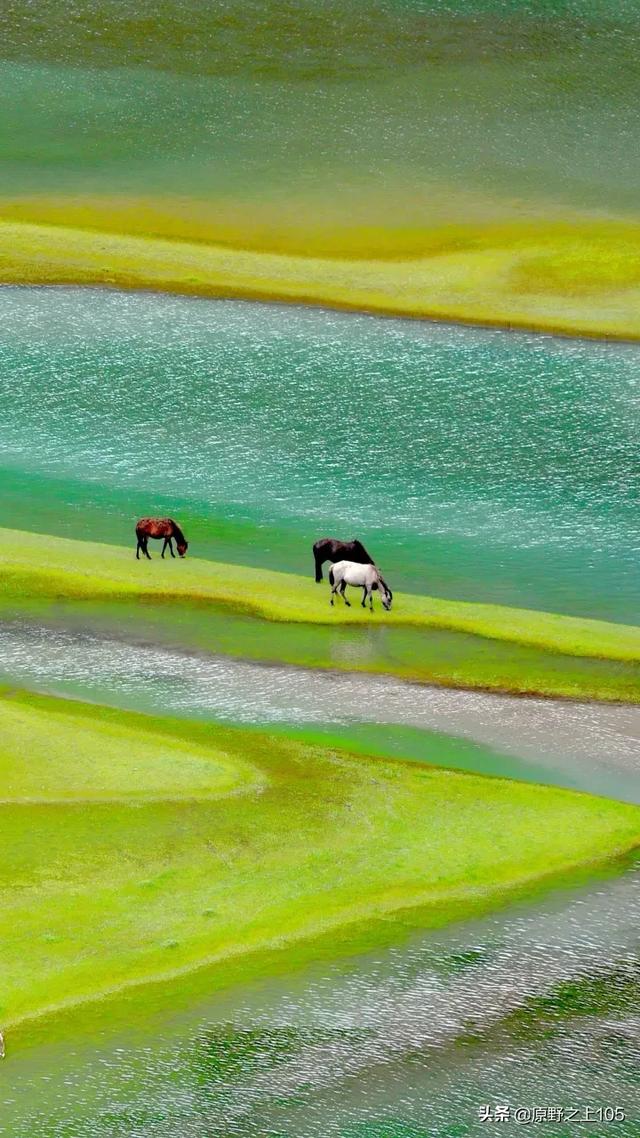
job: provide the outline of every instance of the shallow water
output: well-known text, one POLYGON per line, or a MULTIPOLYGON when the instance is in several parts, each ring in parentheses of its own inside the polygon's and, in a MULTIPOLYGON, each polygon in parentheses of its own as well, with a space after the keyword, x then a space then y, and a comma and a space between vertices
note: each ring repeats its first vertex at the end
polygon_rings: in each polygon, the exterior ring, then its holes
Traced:
MULTIPOLYGON (((601 1126, 570 1124, 561 1134, 635 1138, 640 1110, 637 998, 640 982, 640 875, 632 863, 621 877, 612 870, 607 879, 435 933, 408 937, 399 925, 395 947, 332 963, 324 961, 279 980, 268 979, 213 996, 200 981, 200 997, 182 998, 179 983, 157 999, 85 1009, 58 1041, 15 1052, 0 1067, 0 1133, 10 1138, 226 1138, 312 1138, 444 1138, 485 1133, 478 1114, 482 1104, 593 1108, 621 1105, 629 1121, 601 1126), (509 1025, 508 1016, 566 984, 578 985, 551 1005, 509 1025)), ((379 725, 402 723, 425 729, 425 757, 450 762, 444 738, 428 735, 434 729, 484 744, 475 751, 476 769, 488 772, 491 755, 503 755, 503 773, 605 791, 640 801, 640 771, 637 766, 640 711, 630 708, 524 700, 411 686, 386 679, 263 666, 15 623, 0 626, 1 679, 16 684, 141 709, 284 727, 330 723, 348 731, 355 715, 379 725)), ((541 1125, 536 1132, 558 1138, 559 1131, 541 1125)), ((501 1123, 506 1134, 520 1131, 501 1123)))
MULTIPOLYGON (((536 1126, 536 1132, 556 1138, 592 1134, 632 1138, 637 1132, 640 1110, 638 1021, 640 873, 630 868, 625 876, 528 904, 345 962, 316 966, 281 980, 268 980, 202 1001, 186 1010, 156 1012, 144 1023, 117 1030, 106 1021, 92 1039, 79 1030, 63 1042, 18 1054, 2 1071, 0 1133, 17 1138, 117 1138, 158 1138, 176 1134, 189 1138, 258 1137, 447 1138, 487 1133, 478 1116, 482 1105, 580 1107, 623 1107, 628 1121, 603 1125, 536 1126)), ((501 1133, 521 1133, 514 1120, 501 1126, 501 1133)))
MULTIPOLYGON (((638 349, 259 307, 89 293, 3 290, 0 299, 3 525, 129 542, 132 519, 143 512, 181 513, 197 553, 308 570, 308 545, 323 529, 366 537, 400 586, 638 622, 637 472, 638 349)), ((353 227, 427 228, 440 221, 638 213, 638 12, 632 3, 490 0, 437 6, 418 0, 361 4, 141 2, 123 18, 122 4, 9 2, 0 16, 1 195, 72 196, 97 195, 128 201, 155 194, 172 224, 225 229, 249 241, 340 242, 353 227)), ((480 1103, 623 1105, 631 1122, 606 1125, 535 1126, 534 1133, 635 1138, 638 1132, 638 874, 632 870, 619 881, 450 930, 389 951, 232 994, 157 1021, 155 1030, 17 1055, 0 1066, 0 1132, 15 1138, 223 1138, 267 1135, 291 1138, 450 1138, 487 1133, 477 1118, 480 1103), (554 1014, 543 1032, 522 1035, 493 1025, 524 1001, 592 973, 603 977, 591 1015, 554 1014), (490 1032, 485 1041, 469 1042, 468 1030, 490 1032)), ((353 714, 457 734, 496 750, 509 772, 637 799, 637 712, 411 689, 392 682, 264 668, 14 626, 3 639, 8 680, 128 705, 253 722, 350 725, 353 714)))
MULTIPOLYGON (((248 663, 228 658, 184 653, 97 636, 17 624, 0 624, 0 681, 156 714, 173 714, 259 725, 307 727, 331 725, 335 728, 361 723, 404 726, 478 743, 476 770, 576 788, 640 803, 640 707, 520 698, 408 684, 381 677, 248 663)), ((448 766, 451 758, 444 740, 425 739, 424 760, 448 766)))
POLYGON ((394 585, 428 592, 637 622, 640 609, 640 530, 634 493, 638 432, 640 349, 273 306, 119 294, 95 290, 0 289, 0 352, 4 525, 130 543, 134 519, 142 513, 177 513, 192 539, 192 553, 310 571, 310 544, 322 532, 363 538, 394 585))
MULTIPOLYGON (((207 995, 206 977, 198 983, 200 995, 183 998, 180 982, 157 998, 81 1012, 61 1039, 11 1054, 0 1070, 0 1133, 10 1138, 211 1138, 440 1138, 486 1133, 478 1115, 483 1104, 578 1109, 624 1108, 627 1122, 535 1127, 550 1137, 635 1138, 640 1117, 637 1004, 640 990, 640 874, 633 864, 604 880, 443 931, 409 938, 398 925, 395 947, 351 959, 319 963, 284 978, 245 985, 222 995, 207 995), (546 996, 552 1004, 533 1008, 523 1020, 508 1018, 546 996)), ((421 759, 455 765, 455 752, 443 731, 477 746, 465 755, 465 768, 575 786, 640 801, 640 710, 629 707, 522 699, 412 686, 388 679, 263 666, 15 622, 0 626, 1 678, 13 684, 155 712, 211 717, 287 730, 328 724, 348 739, 355 715, 376 725, 382 737, 399 722, 425 731, 421 759)), ((522 1132, 516 1122, 500 1125, 506 1135, 522 1132)))

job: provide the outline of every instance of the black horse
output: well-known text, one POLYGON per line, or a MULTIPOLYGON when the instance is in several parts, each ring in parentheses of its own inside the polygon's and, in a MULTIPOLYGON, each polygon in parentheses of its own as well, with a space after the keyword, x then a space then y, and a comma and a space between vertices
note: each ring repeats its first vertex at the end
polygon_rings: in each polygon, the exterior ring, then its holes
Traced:
POLYGON ((358 539, 353 539, 347 542, 332 538, 321 538, 313 544, 313 551, 315 563, 315 579, 317 583, 323 580, 322 565, 327 561, 335 563, 341 560, 347 560, 361 564, 375 564, 372 558, 358 539))

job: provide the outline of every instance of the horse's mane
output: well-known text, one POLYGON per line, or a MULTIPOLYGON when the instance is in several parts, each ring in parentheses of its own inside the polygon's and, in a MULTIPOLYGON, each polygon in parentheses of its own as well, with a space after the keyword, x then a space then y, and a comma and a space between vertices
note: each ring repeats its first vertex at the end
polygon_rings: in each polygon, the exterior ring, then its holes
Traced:
POLYGON ((182 543, 187 542, 183 532, 178 524, 173 519, 169 519, 174 531, 174 534, 178 542, 182 543))
POLYGON ((377 570, 377 577, 378 581, 384 588, 390 597, 393 596, 392 592, 379 570, 377 570))
POLYGON ((368 552, 363 545, 358 539, 353 539, 351 543, 346 543, 352 545, 353 549, 359 553, 365 558, 366 558, 368 563, 375 564, 375 563, 368 552))

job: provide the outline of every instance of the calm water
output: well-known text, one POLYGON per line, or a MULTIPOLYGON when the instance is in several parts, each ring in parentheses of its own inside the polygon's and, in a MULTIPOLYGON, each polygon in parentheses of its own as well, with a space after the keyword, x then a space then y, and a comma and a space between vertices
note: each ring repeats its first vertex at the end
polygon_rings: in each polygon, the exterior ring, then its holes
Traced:
POLYGON ((4 524, 129 543, 133 519, 142 512, 165 510, 182 517, 196 553, 309 570, 309 545, 324 532, 363 537, 395 583, 424 591, 636 621, 639 617, 637 475, 640 349, 271 306, 62 289, 0 290, 0 355, 4 524))

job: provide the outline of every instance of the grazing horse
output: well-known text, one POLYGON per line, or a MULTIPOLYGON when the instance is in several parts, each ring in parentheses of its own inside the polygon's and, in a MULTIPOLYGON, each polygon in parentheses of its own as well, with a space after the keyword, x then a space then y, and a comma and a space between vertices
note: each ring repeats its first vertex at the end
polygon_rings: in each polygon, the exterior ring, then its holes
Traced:
POLYGON ((136 535, 137 539, 136 558, 140 558, 140 550, 149 560, 148 543, 149 538, 156 539, 164 539, 161 555, 164 558, 167 545, 173 559, 174 555, 171 539, 175 539, 179 556, 184 557, 188 547, 188 543, 181 529, 174 520, 167 518, 141 518, 136 525, 136 535))
POLYGON ((359 540, 355 539, 345 542, 332 538, 322 538, 315 542, 313 549, 315 564, 315 581, 320 583, 323 579, 322 564, 328 560, 334 563, 341 560, 348 560, 360 564, 374 564, 373 560, 359 540))
POLYGON ((385 610, 390 610, 392 602, 392 593, 376 566, 372 564, 364 564, 343 560, 332 565, 329 571, 329 580, 332 587, 330 603, 333 607, 335 594, 341 596, 349 608, 351 603, 347 600, 345 593, 347 585, 361 587, 363 591, 362 608, 366 606, 367 597, 369 600, 370 608, 373 612, 373 591, 377 589, 380 593, 382 604, 385 610))

